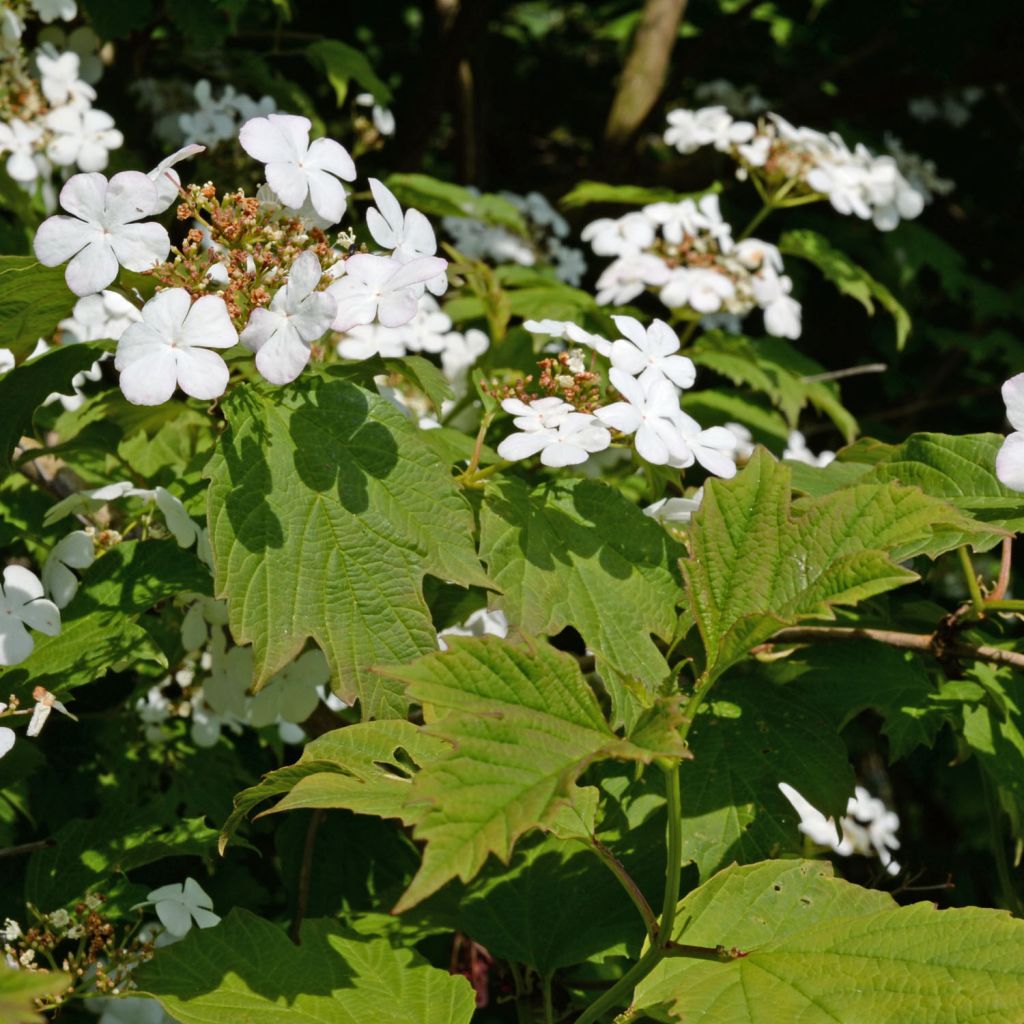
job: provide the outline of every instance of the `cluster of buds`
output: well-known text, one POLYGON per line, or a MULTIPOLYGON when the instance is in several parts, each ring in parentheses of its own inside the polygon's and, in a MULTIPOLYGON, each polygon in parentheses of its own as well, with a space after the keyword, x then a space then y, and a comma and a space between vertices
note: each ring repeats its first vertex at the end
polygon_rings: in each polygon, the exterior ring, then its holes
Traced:
POLYGON ((284 210, 279 203, 245 195, 241 189, 218 196, 214 185, 208 182, 203 185, 191 185, 181 190, 182 201, 177 208, 177 220, 193 223, 180 247, 172 249, 172 258, 148 271, 162 288, 185 288, 194 299, 214 293, 223 299, 236 329, 243 329, 253 308, 267 306, 273 294, 287 278, 293 264, 305 252, 315 252, 328 282, 332 276, 329 269, 343 257, 331 245, 325 231, 284 210))

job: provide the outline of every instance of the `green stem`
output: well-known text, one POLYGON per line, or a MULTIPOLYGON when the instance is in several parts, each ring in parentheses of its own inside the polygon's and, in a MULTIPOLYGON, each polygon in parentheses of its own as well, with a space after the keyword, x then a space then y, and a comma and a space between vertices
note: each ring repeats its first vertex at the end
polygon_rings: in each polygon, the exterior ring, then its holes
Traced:
POLYGON ((515 1000, 517 1024, 532 1024, 529 1003, 527 998, 525 982, 521 971, 516 963, 510 960, 506 963, 512 976, 515 988, 515 1000))
POLYGON ((749 237, 756 228, 774 211, 775 207, 771 201, 766 201, 765 205, 760 209, 748 223, 740 234, 738 240, 743 240, 749 237))
POLYGON ((663 957, 662 948, 652 945, 635 964, 617 982, 592 1004, 576 1019, 575 1024, 594 1024, 609 1010, 627 1000, 629 994, 641 980, 649 974, 663 957))
POLYGON ((1024 916, 1024 906, 1013 882, 1005 847, 1005 839, 1001 826, 1001 818, 1002 814, 995 788, 983 770, 980 770, 990 828, 990 840, 999 886, 1004 903, 1013 915, 1020 918, 1024 916))
POLYGON ((977 616, 983 616, 985 609, 985 604, 973 566, 966 546, 960 546, 957 551, 968 588, 973 609, 977 616))
POLYGON ((543 1004, 544 1020, 545 1024, 554 1024, 554 1015, 552 997, 552 984, 553 972, 547 972, 541 976, 541 983, 543 999, 543 1004))
POLYGON ((621 884, 641 916, 652 944, 656 942, 659 931, 658 921, 644 894, 622 864, 607 847, 593 836, 587 845, 608 868, 621 884))
POLYGON ((1002 600, 986 600, 984 606, 986 611, 1011 611, 1020 612, 1024 611, 1024 600, 1006 599, 1002 600))
POLYGON ((684 348, 688 345, 699 326, 699 318, 689 322, 687 326, 680 335, 680 349, 684 348))
POLYGON ((661 946, 671 941, 679 895, 682 861, 682 826, 679 766, 674 762, 664 768, 666 781, 667 838, 666 883, 661 916, 658 923, 659 942, 661 946))

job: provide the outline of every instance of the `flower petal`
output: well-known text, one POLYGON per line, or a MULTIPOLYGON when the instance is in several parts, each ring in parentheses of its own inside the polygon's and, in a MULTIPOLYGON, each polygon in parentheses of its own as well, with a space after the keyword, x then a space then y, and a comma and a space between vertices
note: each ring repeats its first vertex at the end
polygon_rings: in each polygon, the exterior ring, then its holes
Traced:
POLYGON ((111 234, 111 245, 119 263, 127 269, 136 272, 147 270, 166 259, 170 248, 170 240, 166 229, 161 225, 153 222, 138 224, 126 224, 113 230, 111 234))
POLYGON ((1024 373, 1016 375, 1005 382, 1002 386, 1001 391, 1006 407, 1007 418, 1015 431, 1024 431, 1024 373))
POLYGON ((33 250, 39 262, 48 267, 57 266, 65 262, 92 242, 103 239, 102 229, 96 225, 71 217, 60 215, 49 218, 42 223, 36 233, 33 243, 33 250))
POLYGON ((63 209, 84 221, 99 225, 103 221, 106 205, 107 179, 100 173, 83 173, 74 175, 63 186, 60 193, 60 204, 63 209))
POLYGON ((287 162, 274 162, 266 165, 265 171, 267 183, 285 206, 295 209, 301 207, 309 191, 308 175, 298 168, 295 163, 287 162))
POLYGON ((109 228, 129 223, 151 214, 158 201, 158 193, 155 184, 146 174, 136 171, 125 171, 114 175, 107 184, 103 222, 109 228))
POLYGON ((12 616, 4 615, 0 618, 0 665, 8 666, 17 664, 26 660, 31 654, 34 648, 34 640, 20 620, 12 616))
POLYGON ((1005 439, 996 457, 996 474, 999 480, 1007 487, 1015 491, 1024 492, 1024 433, 1014 432, 1005 439))
POLYGON ((357 175, 355 165, 349 153, 341 144, 330 138, 322 138, 314 141, 309 145, 308 150, 303 162, 306 167, 333 174, 347 181, 354 181, 357 175))
POLYGON ((102 290, 114 281, 118 273, 118 262, 113 249, 106 241, 97 240, 91 242, 71 259, 65 271, 65 279, 68 286, 76 295, 85 296, 102 290))
POLYGON ((24 623, 32 628, 51 636, 59 635, 61 629, 60 614, 58 607, 50 600, 41 597, 24 605, 18 610, 17 614, 24 623))
POLYGON ((531 457, 553 441, 553 433, 542 431, 532 433, 515 433, 504 439, 497 448, 497 452, 501 458, 510 461, 516 461, 531 457))
POLYGON ((144 358, 132 362, 121 371, 119 385, 127 400, 133 404, 149 406, 159 405, 169 400, 173 394, 177 383, 177 366, 173 352, 168 346, 154 350, 144 358))
POLYGON ((238 335, 233 325, 224 300, 218 295, 207 295, 199 298, 189 309, 182 325, 180 337, 188 346, 195 347, 225 349, 232 347, 238 342, 238 335))
POLYGON ((297 332, 290 325, 276 331, 257 351, 255 361, 258 371, 271 383, 281 385, 289 383, 298 377, 308 362, 311 354, 309 347, 303 343, 297 332))
POLYGON ((194 398, 202 400, 210 400, 224 394, 230 374, 222 356, 206 348, 182 346, 175 350, 177 369, 177 382, 182 391, 194 398))
POLYGON ((309 199, 317 214, 332 224, 339 222, 343 216, 347 205, 347 196, 344 187, 336 177, 322 170, 316 169, 307 169, 309 199))

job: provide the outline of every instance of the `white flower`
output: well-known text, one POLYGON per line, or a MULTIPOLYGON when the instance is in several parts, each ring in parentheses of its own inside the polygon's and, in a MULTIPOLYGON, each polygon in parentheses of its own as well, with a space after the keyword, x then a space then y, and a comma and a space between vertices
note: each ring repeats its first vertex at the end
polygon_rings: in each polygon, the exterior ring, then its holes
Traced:
POLYGON ((749 270, 756 271, 766 267, 781 274, 783 269, 783 261, 779 249, 774 245, 755 238, 747 238, 739 241, 730 249, 730 254, 749 270))
POLYGON ((129 481, 121 481, 90 490, 82 490, 72 494, 53 505, 44 515, 43 526, 48 527, 71 514, 91 514, 111 501, 126 497, 139 497, 149 501, 154 499, 154 491, 135 488, 129 481))
POLYGON ((13 55, 20 50, 20 41, 25 29, 25 25, 19 13, 6 6, 0 10, 0 53, 13 55))
POLYGON ((36 55, 36 62, 41 78, 41 90, 52 108, 68 105, 81 109, 87 109, 96 98, 96 91, 80 78, 80 58, 76 53, 70 52, 58 53, 56 49, 49 45, 44 45, 36 55))
POLYGON ((190 930, 193 920, 199 928, 209 928, 219 923, 220 918, 212 912, 212 900, 193 878, 188 877, 183 884, 170 884, 151 891, 147 896, 147 902, 153 904, 158 917, 169 933, 177 937, 182 937, 190 930))
POLYGON ((127 171, 114 175, 109 181, 100 173, 76 174, 67 181, 60 193, 61 206, 74 216, 52 216, 42 223, 35 236, 34 253, 44 266, 56 266, 70 259, 65 275, 68 286, 76 294, 82 296, 105 289, 117 276, 119 264, 132 271, 146 270, 165 259, 171 246, 167 231, 157 223, 134 223, 151 213, 156 203, 157 193, 153 182, 141 172, 127 171))
POLYGON ((502 401, 502 408, 514 417, 513 423, 521 431, 531 433, 554 430, 571 415, 576 412, 575 407, 554 395, 527 402, 519 399, 509 398, 502 401))
POLYGON ((594 416, 573 411, 560 420, 557 427, 512 434, 501 442, 497 450, 501 458, 515 461, 527 458, 539 452, 542 464, 552 467, 560 467, 584 463, 590 454, 605 450, 611 444, 611 436, 608 430, 598 422, 594 416))
POLYGON ((271 383, 282 385, 295 380, 309 361, 312 343, 322 337, 330 326, 337 312, 336 303, 329 291, 316 291, 323 274, 317 255, 309 249, 293 262, 286 284, 276 292, 268 308, 255 308, 240 338, 241 342, 256 353, 255 361, 258 371, 271 383))
POLYGON ((663 465, 672 461, 692 465, 693 457, 680 432, 677 418, 680 412, 678 392, 669 380, 660 376, 649 378, 645 381, 637 380, 624 371, 613 367, 609 373, 609 379, 625 400, 596 410, 595 415, 602 422, 626 435, 635 433, 635 447, 640 456, 652 464, 663 465))
POLYGON ((70 21, 74 19, 77 13, 77 5, 75 0, 31 0, 31 5, 44 23, 49 23, 59 18, 64 21, 70 21))
POLYGON ((712 474, 727 479, 733 477, 736 473, 735 451, 737 447, 737 437, 728 429, 719 425, 704 429, 691 417, 680 409, 676 416, 677 426, 691 454, 688 461, 670 460, 670 464, 681 468, 691 464, 694 459, 712 474))
POLYGON ((735 296, 735 285, 729 277, 715 270, 703 268, 678 268, 671 273, 667 282, 661 290, 659 297, 666 306, 673 309, 688 305, 698 312, 706 314, 718 312, 725 302, 735 296))
POLYGON ((42 136, 42 129, 38 124, 18 119, 14 119, 8 123, 0 123, 0 153, 10 153, 6 165, 7 172, 12 179, 18 182, 30 182, 36 179, 38 171, 33 155, 42 136))
POLYGON ((581 239, 590 243, 593 251, 598 255, 615 256, 631 256, 639 253, 653 244, 655 237, 655 224, 645 212, 632 211, 619 218, 601 218, 586 225, 581 232, 581 239))
POLYGON ((392 332, 395 339, 401 343, 407 351, 438 353, 443 351, 448 342, 452 326, 451 320, 440 308, 437 302, 430 295, 424 295, 419 301, 416 315, 407 323, 399 327, 384 329, 392 332))
POLYGON ((778 274, 767 266, 761 273, 751 278, 751 286, 754 297, 763 310, 765 329, 773 336, 794 339, 800 337, 802 326, 802 308, 799 302, 791 297, 792 281, 788 276, 778 274))
MULTIPOLYGON (((4 757, 12 748, 15 742, 16 736, 15 732, 9 728, 4 726, 0 728, 0 758, 4 757)), ((6 928, 5 932, 1 933, 7 941, 12 941, 20 935, 20 928, 8 918, 5 923, 6 928), (10 924, 14 924, 18 929, 16 934, 10 935, 10 924)), ((0 701, 0 715, 7 710, 7 704, 0 701)))
POLYGON ((689 524, 693 514, 699 509, 703 496, 703 488, 698 488, 690 498, 665 497, 644 508, 643 513, 664 524, 689 524))
POLYGON ((308 196, 316 213, 331 223, 339 222, 346 208, 346 192, 340 180, 353 181, 356 176, 355 166, 347 151, 336 141, 324 138, 309 142, 310 120, 301 116, 278 114, 248 120, 239 131, 239 141, 243 149, 252 157, 264 163, 267 182, 286 207, 300 209, 308 196))
POLYGON ((394 134, 396 126, 395 118, 391 110, 376 103, 372 93, 359 93, 355 98, 355 103, 359 106, 371 108, 371 116, 374 126, 381 136, 388 137, 394 134))
POLYGON ((438 633, 438 646, 443 651, 449 649, 442 637, 449 636, 465 636, 472 637, 495 636, 503 639, 508 635, 509 624, 504 611, 482 608, 475 611, 461 624, 445 628, 438 633))
POLYGON ((646 328, 633 317, 619 315, 612 318, 624 337, 612 343, 610 355, 612 366, 640 379, 643 382, 665 377, 680 389, 690 388, 695 381, 696 371, 694 364, 688 357, 676 355, 680 345, 677 335, 664 321, 656 319, 646 328))
POLYGON ((102 1013, 96 1024, 174 1024, 174 1019, 165 1013, 159 1001, 150 997, 127 997, 91 998, 87 1001, 90 1008, 102 1013))
POLYGON ((94 109, 80 110, 66 105, 51 111, 44 120, 45 125, 54 135, 47 147, 47 156, 56 166, 65 167, 77 163, 82 171, 101 171, 108 165, 108 152, 123 145, 123 134, 114 127, 114 119, 104 111, 94 109))
POLYGON ((281 720, 287 723, 299 724, 312 714, 320 700, 317 688, 329 682, 330 672, 326 659, 318 648, 304 653, 297 659, 282 669, 253 697, 248 709, 247 720, 253 727, 259 728, 281 720))
POLYGON ((555 275, 559 280, 578 288, 587 270, 587 263, 583 251, 574 247, 565 245, 555 238, 551 238, 548 242, 548 254, 554 264, 555 275))
POLYGON ((995 464, 997 477, 1007 487, 1016 491, 1024 491, 1024 373, 1015 375, 1004 383, 1001 390, 1006 409, 1006 416, 1014 430, 1005 439, 997 455, 995 464))
POLYGON ((105 339, 118 340, 130 325, 141 320, 141 313, 130 301, 114 291, 106 290, 79 298, 72 311, 72 316, 59 322, 63 344, 105 339))
POLYGON ((755 126, 749 122, 735 121, 724 106, 712 106, 695 110, 675 109, 666 116, 670 127, 664 132, 664 141, 684 154, 692 153, 702 147, 710 144, 720 151, 725 152, 733 146, 751 141, 755 133, 755 126))
POLYGON ((213 712, 228 719, 240 721, 246 714, 247 692, 252 683, 254 668, 252 648, 232 646, 228 649, 223 629, 215 629, 213 633, 213 640, 210 651, 211 660, 209 677, 203 682, 203 695, 205 702, 213 712))
POLYGON ((0 375, 5 374, 14 368, 16 364, 16 360, 14 354, 10 349, 2 348, 0 351, 0 375))
POLYGON ((346 334, 337 344, 336 349, 341 358, 353 360, 364 360, 378 355, 384 358, 396 358, 406 355, 406 347, 401 335, 396 329, 383 326, 377 323, 368 323, 349 328, 346 334))
POLYGON ((669 268, 661 258, 652 254, 641 253, 618 258, 606 267, 596 282, 597 292, 597 302, 601 305, 624 305, 642 293, 648 285, 661 286, 669 279, 669 268))
POLYGON ((142 309, 142 321, 130 326, 119 339, 114 365, 120 372, 120 387, 126 398, 135 405, 158 405, 170 399, 177 387, 192 397, 207 400, 220 396, 227 386, 229 371, 222 357, 209 349, 225 349, 237 344, 238 337, 223 299, 215 295, 202 296, 194 304, 185 288, 174 288, 158 293, 142 309))
POLYGON ((30 570, 18 565, 10 565, 3 570, 3 581, 0 585, 0 665, 8 666, 20 663, 29 657, 34 649, 34 641, 26 626, 52 636, 60 633, 60 612, 54 603, 44 597, 44 586, 30 570))
POLYGON ((471 328, 463 333, 453 332, 446 335, 445 347, 440 352, 441 365, 446 378, 451 382, 461 381, 480 355, 487 351, 490 345, 490 339, 482 330, 471 328))
MULTIPOLYGON (((383 248, 391 250, 391 256, 402 263, 424 256, 434 256, 437 249, 436 237, 429 221, 420 211, 410 208, 403 213, 400 205, 394 195, 378 179, 370 178, 369 183, 377 207, 369 209, 366 214, 366 225, 375 241, 383 248)), ((442 272, 437 277, 426 282, 427 289, 435 295, 442 295, 448 287, 447 275, 442 272)))
POLYGON ((166 524, 179 546, 183 548, 187 548, 200 539, 201 529, 189 515, 182 502, 163 487, 158 486, 153 493, 156 504, 164 516, 166 524))
POLYGON ((152 211, 154 215, 164 212, 179 198, 180 177, 173 167, 180 162, 205 151, 205 146, 193 143, 178 150, 163 160, 147 174, 157 187, 157 201, 152 211))
POLYGON ((737 459, 746 459, 753 455, 756 447, 751 431, 744 425, 736 422, 727 422, 723 425, 731 432, 736 440, 735 455, 737 459))
POLYGON ((899 863, 893 859, 892 852, 901 846, 896 834, 899 826, 899 817, 887 808, 883 801, 874 797, 860 785, 855 788, 855 795, 848 800, 845 814, 839 821, 839 835, 833 818, 827 818, 788 783, 779 783, 780 790, 800 816, 799 831, 806 835, 817 845, 828 847, 841 856, 848 856, 855 853, 867 856, 875 855, 881 862, 889 875, 896 876, 901 870, 899 863))
POLYGON ((58 608, 64 608, 71 601, 78 589, 79 579, 70 569, 85 569, 92 565, 95 559, 93 540, 89 534, 83 531, 74 531, 66 536, 54 546, 42 568, 41 579, 45 590, 58 608))
POLYGON ((426 256, 413 259, 404 264, 391 257, 357 253, 345 262, 346 274, 327 288, 337 303, 337 315, 333 323, 334 330, 346 331, 355 326, 371 323, 376 317, 385 327, 396 327, 406 323, 414 317, 418 308, 417 287, 444 272, 448 262, 437 257, 426 256))
POLYGON ((40 45, 47 44, 58 51, 72 51, 80 58, 79 74, 82 80, 91 85, 95 84, 102 77, 103 64, 97 54, 102 42, 94 31, 88 26, 80 26, 68 33, 58 26, 52 25, 39 32, 37 39, 40 45))
POLYGON ((827 450, 815 455, 808 447, 804 435, 799 430, 795 430, 790 433, 786 447, 783 452, 782 458, 791 460, 822 468, 831 463, 835 458, 835 453, 827 450))
POLYGON ((526 330, 532 333, 545 335, 556 338, 566 338, 576 344, 583 345, 596 351, 601 355, 610 356, 613 342, 599 335, 588 332, 575 323, 550 319, 539 320, 525 320, 523 326, 526 330))

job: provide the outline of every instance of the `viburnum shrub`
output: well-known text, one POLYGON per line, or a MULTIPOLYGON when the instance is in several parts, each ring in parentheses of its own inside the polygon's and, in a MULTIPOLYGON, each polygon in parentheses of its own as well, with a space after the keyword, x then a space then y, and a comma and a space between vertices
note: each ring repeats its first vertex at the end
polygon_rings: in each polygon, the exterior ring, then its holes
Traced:
MULTIPOLYGON (((582 183, 565 207, 605 204, 574 244, 569 223, 543 195, 484 194, 417 175, 365 176, 351 154, 397 129, 386 104, 364 94, 352 147, 316 130, 313 119, 205 82, 158 166, 102 173, 123 136, 99 110, 73 51, 42 50, 33 63, 19 41, 30 7, 15 3, 4 24, 9 91, 0 138, 8 179, 37 220, 29 255, 0 256, 0 538, 6 549, 0 589, 0 873, 11 869, 0 976, 0 1018, 120 1021, 450 1022, 635 1020, 871 1024, 1019 1024, 1024 1006, 1024 928, 1018 862, 1024 817, 1023 601, 1012 596, 1013 539, 1024 518, 1024 374, 1003 386, 1010 436, 993 402, 990 434, 915 433, 895 445, 861 436, 838 383, 875 365, 827 371, 798 348, 803 332, 827 330, 821 308, 804 313, 791 269, 808 262, 844 294, 892 315, 901 348, 911 323, 893 293, 819 232, 785 226, 789 209, 817 204, 886 232, 948 190, 886 156, 769 113, 738 121, 721 106, 669 112, 664 143, 686 155, 711 146, 739 168, 699 193, 582 183), (957 824, 988 838, 1002 909, 920 901, 954 884, 948 855, 921 843, 923 810, 890 774, 932 749, 950 752, 935 788, 969 807, 957 824), (802 412, 827 418, 847 446, 815 454, 799 429, 802 412), (728 218, 753 195, 760 205, 745 228, 728 218)), ((47 21, 75 3, 32 2, 47 21)))

